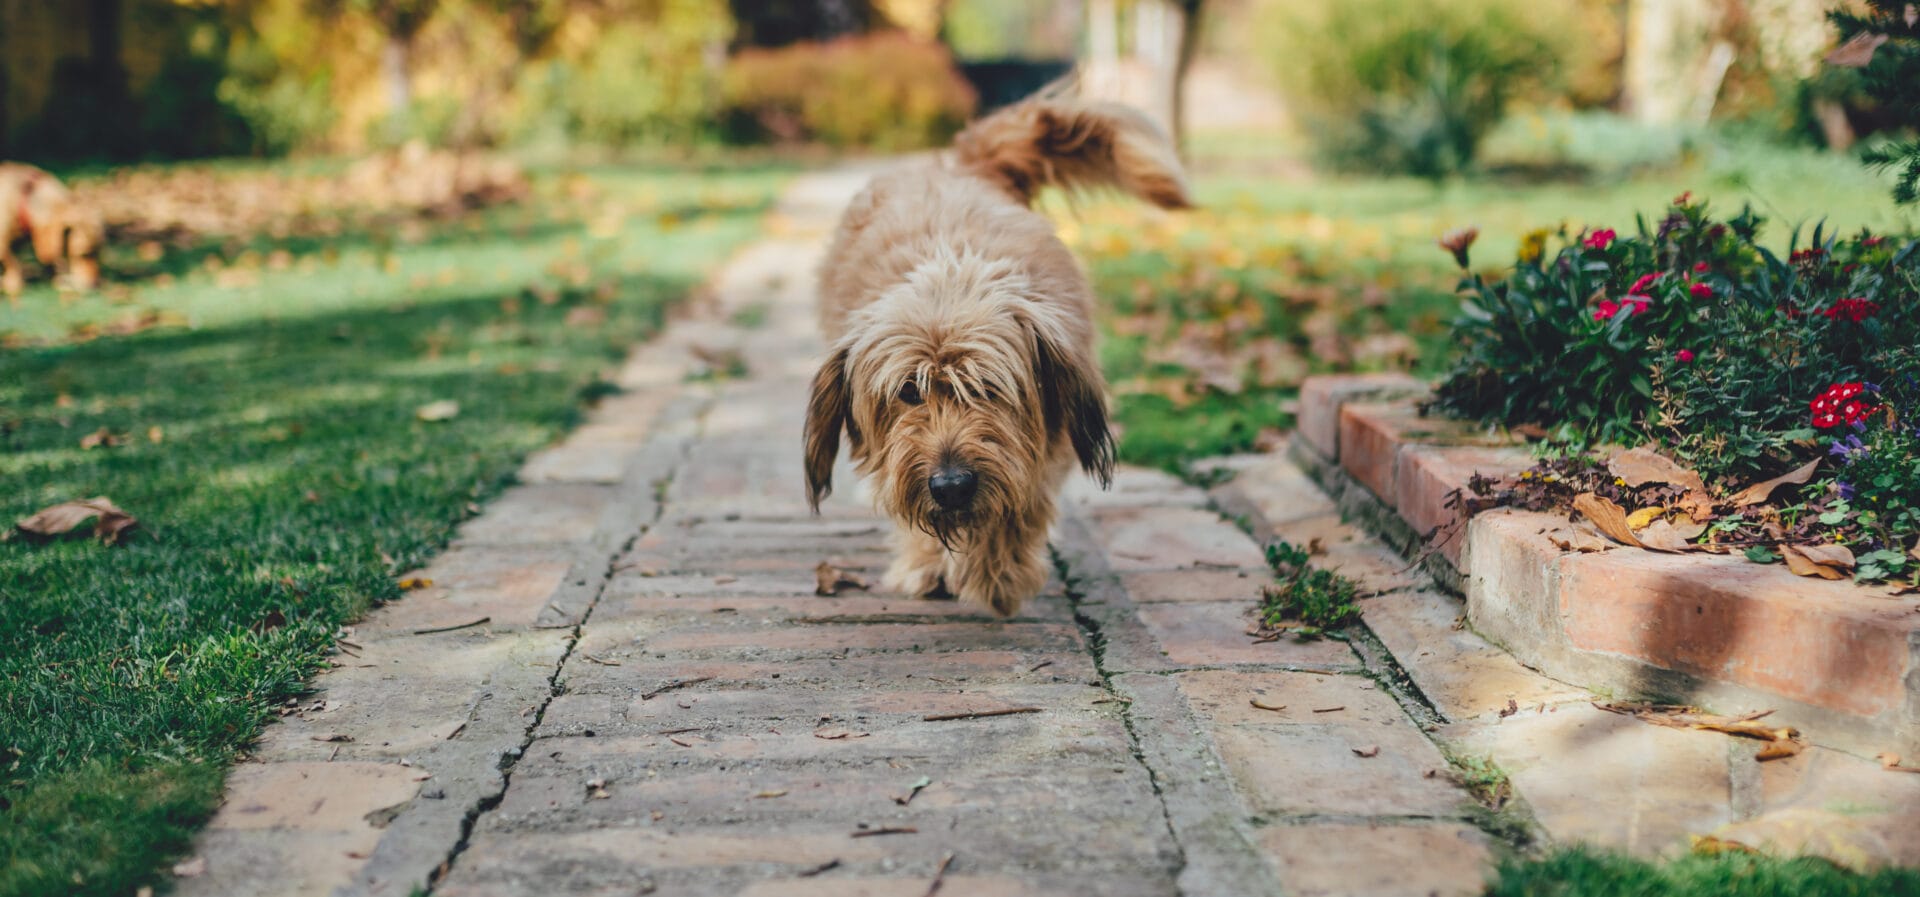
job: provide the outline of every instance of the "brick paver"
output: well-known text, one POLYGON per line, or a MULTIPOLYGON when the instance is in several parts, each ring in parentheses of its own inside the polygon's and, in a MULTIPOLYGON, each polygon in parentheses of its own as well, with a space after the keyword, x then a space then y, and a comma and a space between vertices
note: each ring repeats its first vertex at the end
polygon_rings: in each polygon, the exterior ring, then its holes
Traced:
MULTIPOLYGON (((1493 860, 1514 846, 1486 833, 1491 816, 1461 784, 1435 738, 1511 766, 1538 819, 1499 819, 1489 830, 1589 836, 1616 846, 1661 850, 1698 829, 1820 811, 1820 789, 1850 792, 1870 786, 1849 759, 1811 753, 1761 775, 1727 749, 1723 735, 1655 730, 1623 717, 1578 710, 1589 695, 1533 673, 1459 624, 1458 602, 1344 522, 1334 502, 1280 454, 1228 464, 1236 479, 1210 493, 1162 473, 1123 468, 1105 493, 1077 481, 1052 540, 1061 575, 1019 615, 1006 621, 957 603, 845 588, 838 596, 815 595, 815 567, 824 562, 876 582, 887 561, 888 527, 847 472, 820 516, 810 515, 797 450, 807 382, 820 354, 809 290, 822 232, 861 179, 857 171, 802 178, 768 224, 775 236, 741 254, 718 279, 705 306, 638 351, 618 377, 626 392, 602 403, 582 429, 530 459, 518 485, 463 529, 459 540, 420 575, 433 581, 349 632, 334 666, 232 775, 226 805, 197 845, 206 872, 180 881, 181 895, 1425 895, 1478 893, 1493 860), (1353 642, 1260 640, 1248 636, 1261 586, 1269 580, 1257 539, 1313 544, 1324 563, 1357 578, 1369 634, 1353 642), (707 357, 738 352, 748 372, 740 379, 689 379, 707 357), (1662 761, 1678 756, 1699 767, 1687 786, 1658 789, 1662 761), (1610 789, 1637 790, 1637 816, 1609 814, 1610 789)), ((1334 420, 1316 422, 1321 439, 1339 438, 1334 420)))

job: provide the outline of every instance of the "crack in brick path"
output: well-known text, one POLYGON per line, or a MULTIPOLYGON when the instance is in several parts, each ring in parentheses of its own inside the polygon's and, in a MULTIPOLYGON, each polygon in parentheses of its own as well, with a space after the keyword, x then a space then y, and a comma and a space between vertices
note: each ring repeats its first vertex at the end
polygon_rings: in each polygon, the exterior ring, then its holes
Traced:
MULTIPOLYGON (((1482 816, 1422 726, 1461 720, 1447 692, 1424 713, 1434 677, 1414 669, 1393 689, 1374 678, 1395 662, 1377 645, 1365 660, 1343 641, 1254 643, 1243 635, 1267 573, 1258 545, 1307 494, 1274 496, 1307 480, 1280 455, 1245 461, 1238 492, 1210 494, 1160 473, 1123 468, 1110 492, 1074 483, 1053 541, 1059 576, 1018 618, 998 621, 977 608, 851 589, 834 598, 813 595, 815 565, 826 560, 875 581, 886 560, 887 527, 845 469, 842 489, 816 519, 805 506, 798 447, 807 383, 821 354, 809 292, 823 234, 865 173, 846 170, 800 178, 769 222, 770 237, 738 255, 714 282, 711 298, 633 354, 618 378, 626 392, 601 402, 583 428, 528 461, 519 484, 487 508, 423 574, 435 584, 368 616, 300 710, 273 726, 231 779, 226 802, 196 846, 207 872, 178 882, 181 895, 446 894, 904 895, 1029 895, 1476 894, 1497 844, 1473 822, 1482 816), (746 362, 742 379, 688 379, 730 352, 746 362), (1266 510, 1248 534, 1215 508, 1266 510), (1033 707, 1037 712, 955 719, 933 717, 1033 707), (487 625, 421 635, 484 617, 487 625)), ((1432 594, 1384 548, 1346 532, 1329 559, 1398 602, 1432 594)), ((1507 670, 1473 700, 1584 697, 1507 670)))

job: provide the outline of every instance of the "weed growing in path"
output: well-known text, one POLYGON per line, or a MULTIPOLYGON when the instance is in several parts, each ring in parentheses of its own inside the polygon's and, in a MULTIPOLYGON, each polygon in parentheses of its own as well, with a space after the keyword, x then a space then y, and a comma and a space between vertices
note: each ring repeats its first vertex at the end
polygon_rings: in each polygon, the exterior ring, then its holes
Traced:
POLYGON ((1358 618, 1358 608, 1353 604, 1356 594, 1355 582, 1334 572, 1311 565, 1309 551, 1283 541, 1269 544, 1265 555, 1276 576, 1276 581, 1263 590, 1261 620, 1265 627, 1272 629, 1291 629, 1298 634, 1309 636, 1342 627, 1358 618))

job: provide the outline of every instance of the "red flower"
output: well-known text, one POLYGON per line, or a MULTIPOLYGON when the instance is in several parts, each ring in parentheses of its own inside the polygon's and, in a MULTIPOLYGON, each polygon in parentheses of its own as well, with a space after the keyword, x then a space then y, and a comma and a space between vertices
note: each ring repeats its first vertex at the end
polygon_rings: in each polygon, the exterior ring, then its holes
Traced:
POLYGON ((1693 361, 1695 357, 1695 353, 1688 349, 1681 349, 1676 353, 1676 357, 1679 362, 1685 363, 1689 363, 1693 361))
POLYGON ((1695 264, 1692 269, 1694 273, 1704 273, 1711 269, 1707 261, 1702 261, 1695 264))
POLYGON ((1627 290, 1628 295, 1644 295, 1646 291, 1664 276, 1664 272, 1655 272, 1643 276, 1636 280, 1627 290))
POLYGON ((1623 300, 1622 309, 1629 310, 1630 315, 1637 315, 1646 312, 1650 306, 1650 300, 1642 296, 1628 296, 1623 300))
POLYGON ((1867 400, 1860 398, 1865 388, 1863 383, 1832 383, 1827 390, 1810 402, 1812 426, 1823 429, 1833 428, 1843 423, 1857 424, 1878 409, 1867 400))
POLYGON ((1683 206, 1687 205, 1691 198, 1691 191, 1685 191, 1673 200, 1673 205, 1678 206, 1683 206))
POLYGON ((1711 286, 1705 283, 1695 283, 1690 286, 1689 291, 1694 298, 1701 299, 1709 299, 1713 297, 1714 291, 1711 286))
POLYGON ((1884 242, 1885 238, 1881 236, 1871 236, 1861 239, 1861 245, 1868 248, 1876 247, 1880 245, 1884 242))
POLYGON ((1616 231, 1612 229, 1603 229, 1592 232, 1583 242, 1588 249, 1605 250, 1616 237, 1616 231))
POLYGON ((1819 247, 1811 247, 1806 249, 1796 250, 1790 254, 1790 262, 1795 264, 1804 263, 1815 263, 1826 254, 1826 249, 1819 247))
POLYGON ((1816 313, 1833 320, 1845 320, 1856 323, 1877 315, 1881 307, 1878 303, 1862 298, 1843 298, 1827 309, 1816 313))
POLYGON ((1602 298, 1593 313, 1593 319, 1597 321, 1604 321, 1612 318, 1620 311, 1621 305, 1613 300, 1602 298))

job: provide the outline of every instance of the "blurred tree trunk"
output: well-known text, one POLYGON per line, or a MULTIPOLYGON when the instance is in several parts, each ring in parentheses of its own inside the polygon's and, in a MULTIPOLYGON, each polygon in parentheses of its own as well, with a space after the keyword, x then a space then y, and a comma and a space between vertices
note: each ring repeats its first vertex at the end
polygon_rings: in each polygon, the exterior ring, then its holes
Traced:
MULTIPOLYGON (((1702 97, 1708 86, 1703 67, 1726 54, 1710 46, 1716 12, 1714 0, 1629 0, 1622 76, 1624 109, 1638 121, 1654 124, 1672 124, 1696 117, 1703 104, 1710 111, 1713 97, 1702 97)), ((1720 78, 1710 78, 1713 91, 1717 94, 1720 78)))
POLYGON ((1135 51, 1152 73, 1153 81, 1150 113, 1165 126, 1178 146, 1184 139, 1184 97, 1185 80, 1197 51, 1201 32, 1200 20, 1204 0, 1145 0, 1135 5, 1136 42, 1135 51))
POLYGON ((412 90, 409 60, 410 52, 409 39, 391 32, 387 35, 381 58, 382 76, 385 81, 389 106, 397 118, 406 116, 412 107, 412 90))
POLYGON ((1184 157, 1186 141, 1186 80, 1199 48, 1202 29, 1203 0, 1180 0, 1180 36, 1168 92, 1170 97, 1169 119, 1171 123, 1171 135, 1178 149, 1184 157))

